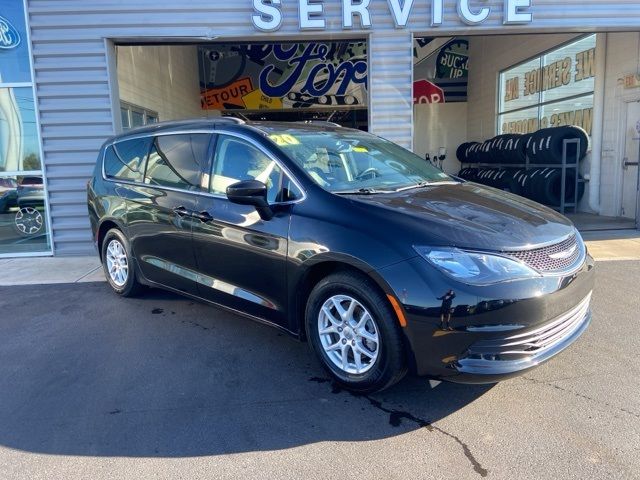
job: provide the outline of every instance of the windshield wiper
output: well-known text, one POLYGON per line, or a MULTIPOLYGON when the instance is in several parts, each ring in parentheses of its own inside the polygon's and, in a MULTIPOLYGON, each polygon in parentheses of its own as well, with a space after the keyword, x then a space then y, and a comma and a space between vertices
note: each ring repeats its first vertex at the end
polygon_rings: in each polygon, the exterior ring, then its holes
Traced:
POLYGON ((418 183, 409 186, 397 188, 394 192, 400 192, 408 190, 413 189, 421 188, 434 185, 451 184, 457 184, 462 182, 448 180, 446 181, 422 181, 418 183))
POLYGON ((424 181, 419 182, 419 183, 403 187, 401 187, 395 190, 395 192, 400 192, 412 189, 421 188, 431 185, 438 182, 424 181))
POLYGON ((384 190, 379 190, 372 188, 359 188, 361 189, 348 190, 338 191, 332 192, 338 195, 356 194, 365 195, 369 195, 387 193, 393 193, 392 191, 384 190))

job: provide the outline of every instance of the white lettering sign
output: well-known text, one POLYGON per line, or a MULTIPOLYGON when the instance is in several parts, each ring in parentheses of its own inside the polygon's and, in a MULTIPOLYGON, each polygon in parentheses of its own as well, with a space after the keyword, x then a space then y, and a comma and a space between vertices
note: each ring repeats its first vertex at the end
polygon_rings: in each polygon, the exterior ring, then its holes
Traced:
POLYGON ((272 0, 268 1, 262 0, 253 0, 253 4, 254 10, 258 13, 252 16, 253 23, 256 28, 262 31, 268 32, 278 30, 282 23, 282 14, 280 8, 281 0, 272 0))
POLYGON ((460 17, 463 22, 469 25, 477 25, 483 22, 489 16, 491 11, 489 7, 484 7, 480 9, 477 13, 472 12, 469 4, 469 0, 460 0, 457 5, 457 10, 460 17))
POLYGON ((345 29, 349 29, 353 28, 353 16, 357 14, 360 18, 360 23, 363 28, 371 28, 371 17, 369 11, 370 0, 343 0, 343 26, 345 29))
POLYGON ((520 9, 531 6, 531 0, 512 0, 505 2, 504 20, 504 24, 511 24, 530 23, 532 20, 532 13, 524 11, 520 9))
MULTIPOLYGON (((272 32, 281 29, 283 19, 282 2, 298 3, 298 25, 301 30, 312 29, 321 30, 326 29, 326 20, 324 16, 324 0, 253 0, 254 13, 252 19, 254 27, 262 31, 272 32)), ((354 16, 359 18, 361 29, 372 28, 372 17, 370 9, 371 0, 325 0, 329 2, 340 2, 342 9, 342 29, 354 29, 354 16)), ((491 13, 491 8, 486 5, 487 0, 456 0, 456 7, 457 14, 461 21, 468 25, 475 26, 480 25, 488 19, 491 13)), ((532 6, 532 0, 503 0, 503 23, 507 25, 531 23, 534 18, 530 10, 532 6)), ((387 0, 389 12, 397 28, 406 28, 409 23, 415 0, 387 0)), ((431 14, 430 25, 437 28, 443 24, 444 14, 444 0, 431 0, 431 14)), ((422 28, 422 25, 415 25, 415 28, 422 28)))
POLYGON ((414 0, 404 0, 403 6, 399 5, 401 0, 387 0, 390 10, 393 16, 394 22, 397 28, 405 27, 408 21, 411 10, 413 6, 414 0))
POLYGON ((299 23, 300 29, 324 29, 326 25, 325 19, 322 16, 324 9, 323 0, 299 0, 299 23))

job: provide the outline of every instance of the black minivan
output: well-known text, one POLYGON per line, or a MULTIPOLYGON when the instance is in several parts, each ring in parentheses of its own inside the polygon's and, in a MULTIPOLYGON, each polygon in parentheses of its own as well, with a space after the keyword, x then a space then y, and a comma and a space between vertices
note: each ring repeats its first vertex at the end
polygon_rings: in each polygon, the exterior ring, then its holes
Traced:
POLYGON ((109 285, 121 296, 135 295, 143 285, 164 288, 229 309, 308 340, 323 365, 337 382, 355 391, 369 392, 387 388, 409 372, 433 378, 470 383, 490 383, 517 375, 551 358, 574 342, 591 323, 590 301, 594 283, 594 265, 577 230, 568 219, 548 208, 515 195, 451 177, 400 146, 370 134, 327 123, 251 123, 225 117, 217 119, 170 122, 132 130, 109 140, 101 148, 95 172, 88 185, 88 204, 94 237, 109 285))

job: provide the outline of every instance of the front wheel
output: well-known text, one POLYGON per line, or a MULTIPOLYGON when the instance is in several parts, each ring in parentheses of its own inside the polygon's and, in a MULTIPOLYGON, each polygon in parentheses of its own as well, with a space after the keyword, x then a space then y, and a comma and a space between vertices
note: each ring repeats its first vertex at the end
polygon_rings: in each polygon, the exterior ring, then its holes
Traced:
POLYGON ((362 393, 378 391, 388 387, 399 381, 406 373, 403 351, 402 333, 395 319, 395 315, 387 300, 370 278, 355 273, 345 272, 331 275, 319 282, 309 296, 306 311, 306 327, 310 344, 323 365, 336 381, 348 389, 362 393))

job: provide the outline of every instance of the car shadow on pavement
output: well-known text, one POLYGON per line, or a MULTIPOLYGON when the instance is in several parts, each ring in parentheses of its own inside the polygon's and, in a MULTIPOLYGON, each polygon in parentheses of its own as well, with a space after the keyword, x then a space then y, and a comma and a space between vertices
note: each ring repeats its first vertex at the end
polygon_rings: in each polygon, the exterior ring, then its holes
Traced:
POLYGON ((83 284, 0 288, 0 308, 11 314, 0 320, 0 444, 14 449, 47 454, 142 457, 186 457, 284 449, 320 442, 333 441, 369 441, 394 436, 420 428, 447 434, 432 424, 468 405, 489 390, 491 386, 468 386, 444 383, 432 388, 427 380, 409 377, 390 389, 374 395, 360 396, 346 392, 330 381, 307 346, 274 329, 203 304, 155 289, 136 299, 120 299, 103 283, 83 284))

